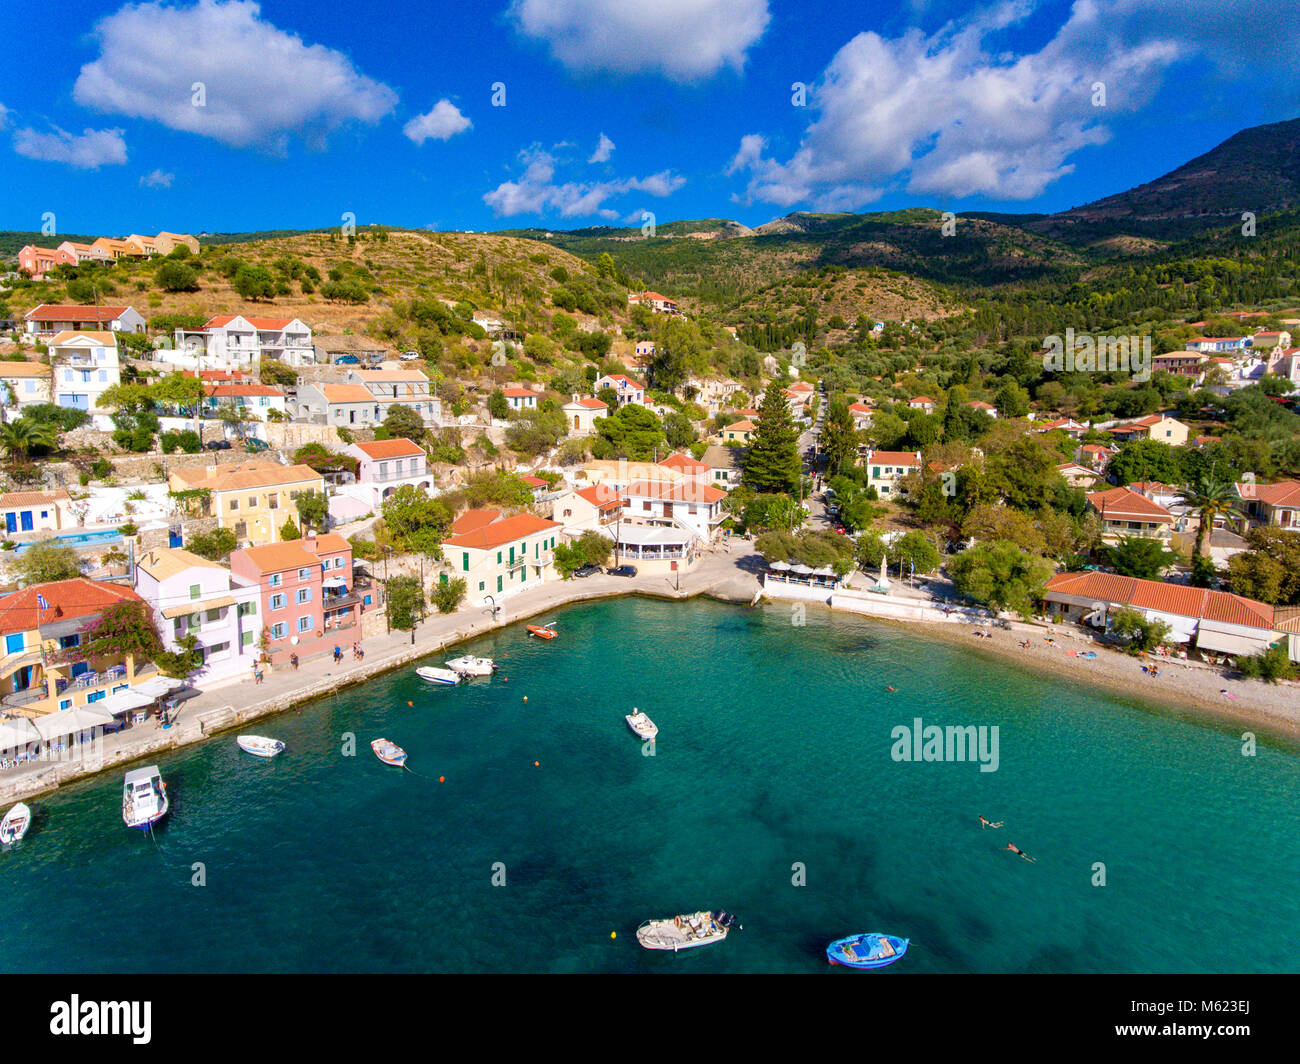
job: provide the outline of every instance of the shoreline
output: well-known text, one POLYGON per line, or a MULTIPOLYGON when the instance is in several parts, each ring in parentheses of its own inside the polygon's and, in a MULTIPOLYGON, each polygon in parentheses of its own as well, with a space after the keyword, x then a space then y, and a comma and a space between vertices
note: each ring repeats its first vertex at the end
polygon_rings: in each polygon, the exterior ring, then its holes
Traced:
MULTIPOLYGON (((428 617, 409 644, 400 632, 378 638, 390 645, 367 651, 365 660, 325 671, 318 680, 295 682, 295 673, 282 666, 270 677, 268 697, 235 709, 236 690, 252 682, 247 679, 210 688, 181 706, 178 722, 167 733, 137 727, 101 740, 108 749, 97 758, 43 762, 0 784, 0 801, 14 801, 44 794, 157 754, 164 754, 240 728, 246 723, 297 709, 486 634, 576 604, 629 596, 680 601, 703 597, 730 605, 749 605, 760 586, 753 574, 742 572, 724 557, 706 559, 702 568, 716 570, 710 577, 698 571, 682 577, 682 587, 658 587, 661 577, 635 582, 608 576, 590 578, 594 585, 568 581, 543 585, 503 603, 500 617, 471 617, 472 610, 428 617)), ((1292 745, 1300 745, 1300 695, 1288 684, 1269 687, 1260 681, 1229 680, 1218 674, 1170 659, 1158 659, 1162 675, 1153 679, 1141 673, 1139 660, 1064 630, 1013 621, 1011 629, 923 620, 876 616, 810 601, 831 613, 902 626, 952 646, 1015 665, 1023 671, 1065 682, 1076 682, 1131 703, 1137 708, 1212 726, 1241 725, 1292 745), (1098 651, 1093 661, 1067 656, 1064 647, 1045 644, 1045 630, 1059 641, 1098 651), (1207 683, 1221 684, 1238 696, 1238 701, 1218 700, 1206 690, 1207 683), (990 638, 974 637, 976 627, 992 631, 990 638), (1028 652, 1018 645, 1027 637, 1034 644, 1028 652)), ((333 664, 324 656, 308 663, 308 675, 321 673, 310 666, 333 664)), ((761 601, 775 604, 789 600, 764 595, 761 601)))

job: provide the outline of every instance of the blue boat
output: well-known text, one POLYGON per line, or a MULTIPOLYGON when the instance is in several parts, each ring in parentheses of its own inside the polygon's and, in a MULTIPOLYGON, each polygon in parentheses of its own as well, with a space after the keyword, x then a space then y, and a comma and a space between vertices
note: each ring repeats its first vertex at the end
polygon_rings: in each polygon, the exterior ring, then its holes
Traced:
POLYGON ((858 969, 871 969, 885 967, 900 959, 907 951, 910 940, 880 933, 864 933, 832 942, 827 948, 828 962, 858 969))

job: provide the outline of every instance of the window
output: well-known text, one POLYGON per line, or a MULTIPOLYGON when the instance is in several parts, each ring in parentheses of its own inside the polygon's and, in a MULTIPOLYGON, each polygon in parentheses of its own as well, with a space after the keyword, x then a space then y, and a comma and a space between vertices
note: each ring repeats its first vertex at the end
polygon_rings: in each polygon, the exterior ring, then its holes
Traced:
POLYGON ((24 637, 23 632, 6 636, 6 654, 21 652, 24 648, 24 637))
MULTIPOLYGON (((462 559, 463 571, 468 572, 470 567, 469 552, 462 552, 462 559)), ((498 563, 500 560, 500 554, 498 554, 498 563)))
POLYGON ((296 596, 296 600, 298 604, 306 603, 312 601, 312 590, 309 588, 305 589, 298 589, 296 596))
POLYGON ((480 592, 485 590, 485 581, 480 581, 478 585, 478 589, 480 592))
POLYGON ((229 510, 233 512, 238 511, 239 507, 238 500, 236 499, 231 499, 229 503, 229 510))
POLYGON ((59 701, 59 709, 62 710, 70 709, 73 703, 71 699, 64 699, 59 701))
POLYGON ((59 645, 60 649, 68 649, 80 645, 80 635, 75 634, 66 636, 59 637, 59 645))
POLYGON ((271 596, 269 603, 269 608, 274 611, 275 610, 283 609, 286 603, 286 596, 281 594, 271 596))
POLYGON ((278 622, 271 627, 271 634, 273 639, 284 639, 288 632, 287 625, 283 622, 278 622))
POLYGON ((268 582, 269 586, 273 587, 277 587, 281 586, 281 574, 276 573, 270 575, 268 582))
POLYGON ((310 579, 312 571, 310 568, 300 568, 298 571, 298 579, 301 581, 310 579))
POLYGON ((189 596, 191 600, 196 600, 200 598, 201 592, 201 585, 197 584, 189 586, 189 596))
POLYGON ((299 617, 297 624, 298 633, 308 632, 311 628, 314 621, 310 615, 299 617))
POLYGON ((188 625, 191 631, 194 631, 199 629, 201 625, 201 614, 196 612, 188 616, 188 625))
POLYGON ((258 496, 249 496, 248 499, 248 505, 251 509, 257 507, 258 503, 258 496))
POLYGON ((344 564, 344 559, 341 555, 333 559, 333 567, 336 569, 342 568, 344 564))
POLYGON ((241 617, 255 615, 256 613, 256 602, 252 601, 238 604, 237 615, 241 617))
POLYGON ((215 623, 220 619, 222 610, 219 608, 214 608, 206 611, 206 621, 209 623, 215 623))
POLYGON ((241 647, 250 647, 253 643, 253 633, 250 631, 241 633, 241 647))
POLYGON ((279 508, 279 498, 278 493, 273 493, 268 496, 268 507, 271 511, 279 508))

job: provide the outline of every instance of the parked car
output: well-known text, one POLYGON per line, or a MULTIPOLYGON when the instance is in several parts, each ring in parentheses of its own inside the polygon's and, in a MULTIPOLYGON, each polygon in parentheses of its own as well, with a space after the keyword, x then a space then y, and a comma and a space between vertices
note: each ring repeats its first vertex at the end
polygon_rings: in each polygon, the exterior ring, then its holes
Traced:
POLYGON ((204 445, 206 449, 214 451, 231 449, 232 445, 228 439, 217 440, 209 441, 204 445))
POLYGON ((606 572, 610 575, 622 577, 635 577, 637 573, 636 567, 629 565, 622 565, 615 568, 606 569, 606 572))
POLYGON ((400 361, 405 362, 416 361, 421 357, 418 352, 412 351, 407 351, 400 357, 400 361))
POLYGON ((356 365, 360 363, 360 360, 356 355, 346 354, 335 359, 335 365, 356 365))
POLYGON ((588 564, 574 570, 572 576, 582 578, 592 575, 598 574, 602 571, 599 565, 588 564))

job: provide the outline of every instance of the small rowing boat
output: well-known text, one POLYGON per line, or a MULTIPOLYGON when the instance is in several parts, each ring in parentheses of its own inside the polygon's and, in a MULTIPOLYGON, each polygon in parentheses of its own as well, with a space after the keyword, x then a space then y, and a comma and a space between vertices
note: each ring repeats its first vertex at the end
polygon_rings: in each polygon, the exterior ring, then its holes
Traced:
POLYGON ((285 749, 285 743, 267 737, 252 735, 240 735, 236 740, 238 746, 246 752, 259 757, 268 758, 274 757, 285 749))
POLYGON ((395 744, 384 738, 373 740, 371 746, 378 759, 385 764, 396 767, 405 767, 407 752, 395 744))
POLYGON ((7 845, 23 839, 30 825, 31 818, 29 807, 20 801, 8 811, 0 823, 0 844, 7 845))
POLYGON ((904 956, 911 940, 881 933, 865 933, 832 942, 827 948, 828 962, 858 969, 873 969, 890 965, 904 956))
POLYGON ((489 676, 497 669, 493 659, 470 656, 465 656, 445 662, 448 669, 459 674, 470 676, 489 676))
POLYGON ((638 737, 644 740, 652 740, 658 735, 658 727, 643 711, 639 711, 634 706, 634 713, 624 716, 629 727, 638 737))
POLYGON ((531 636, 549 640, 554 639, 558 633, 553 629, 556 622, 543 626, 527 625, 527 630, 531 636))
POLYGON ((735 918, 721 911, 716 918, 712 912, 697 912, 692 914, 683 914, 667 919, 648 921, 640 926, 636 933, 638 941, 645 949, 677 951, 716 943, 725 939, 735 918))
POLYGON ((450 669, 431 667, 421 667, 416 669, 416 675, 427 682, 444 685, 455 685, 462 679, 461 674, 450 669))

